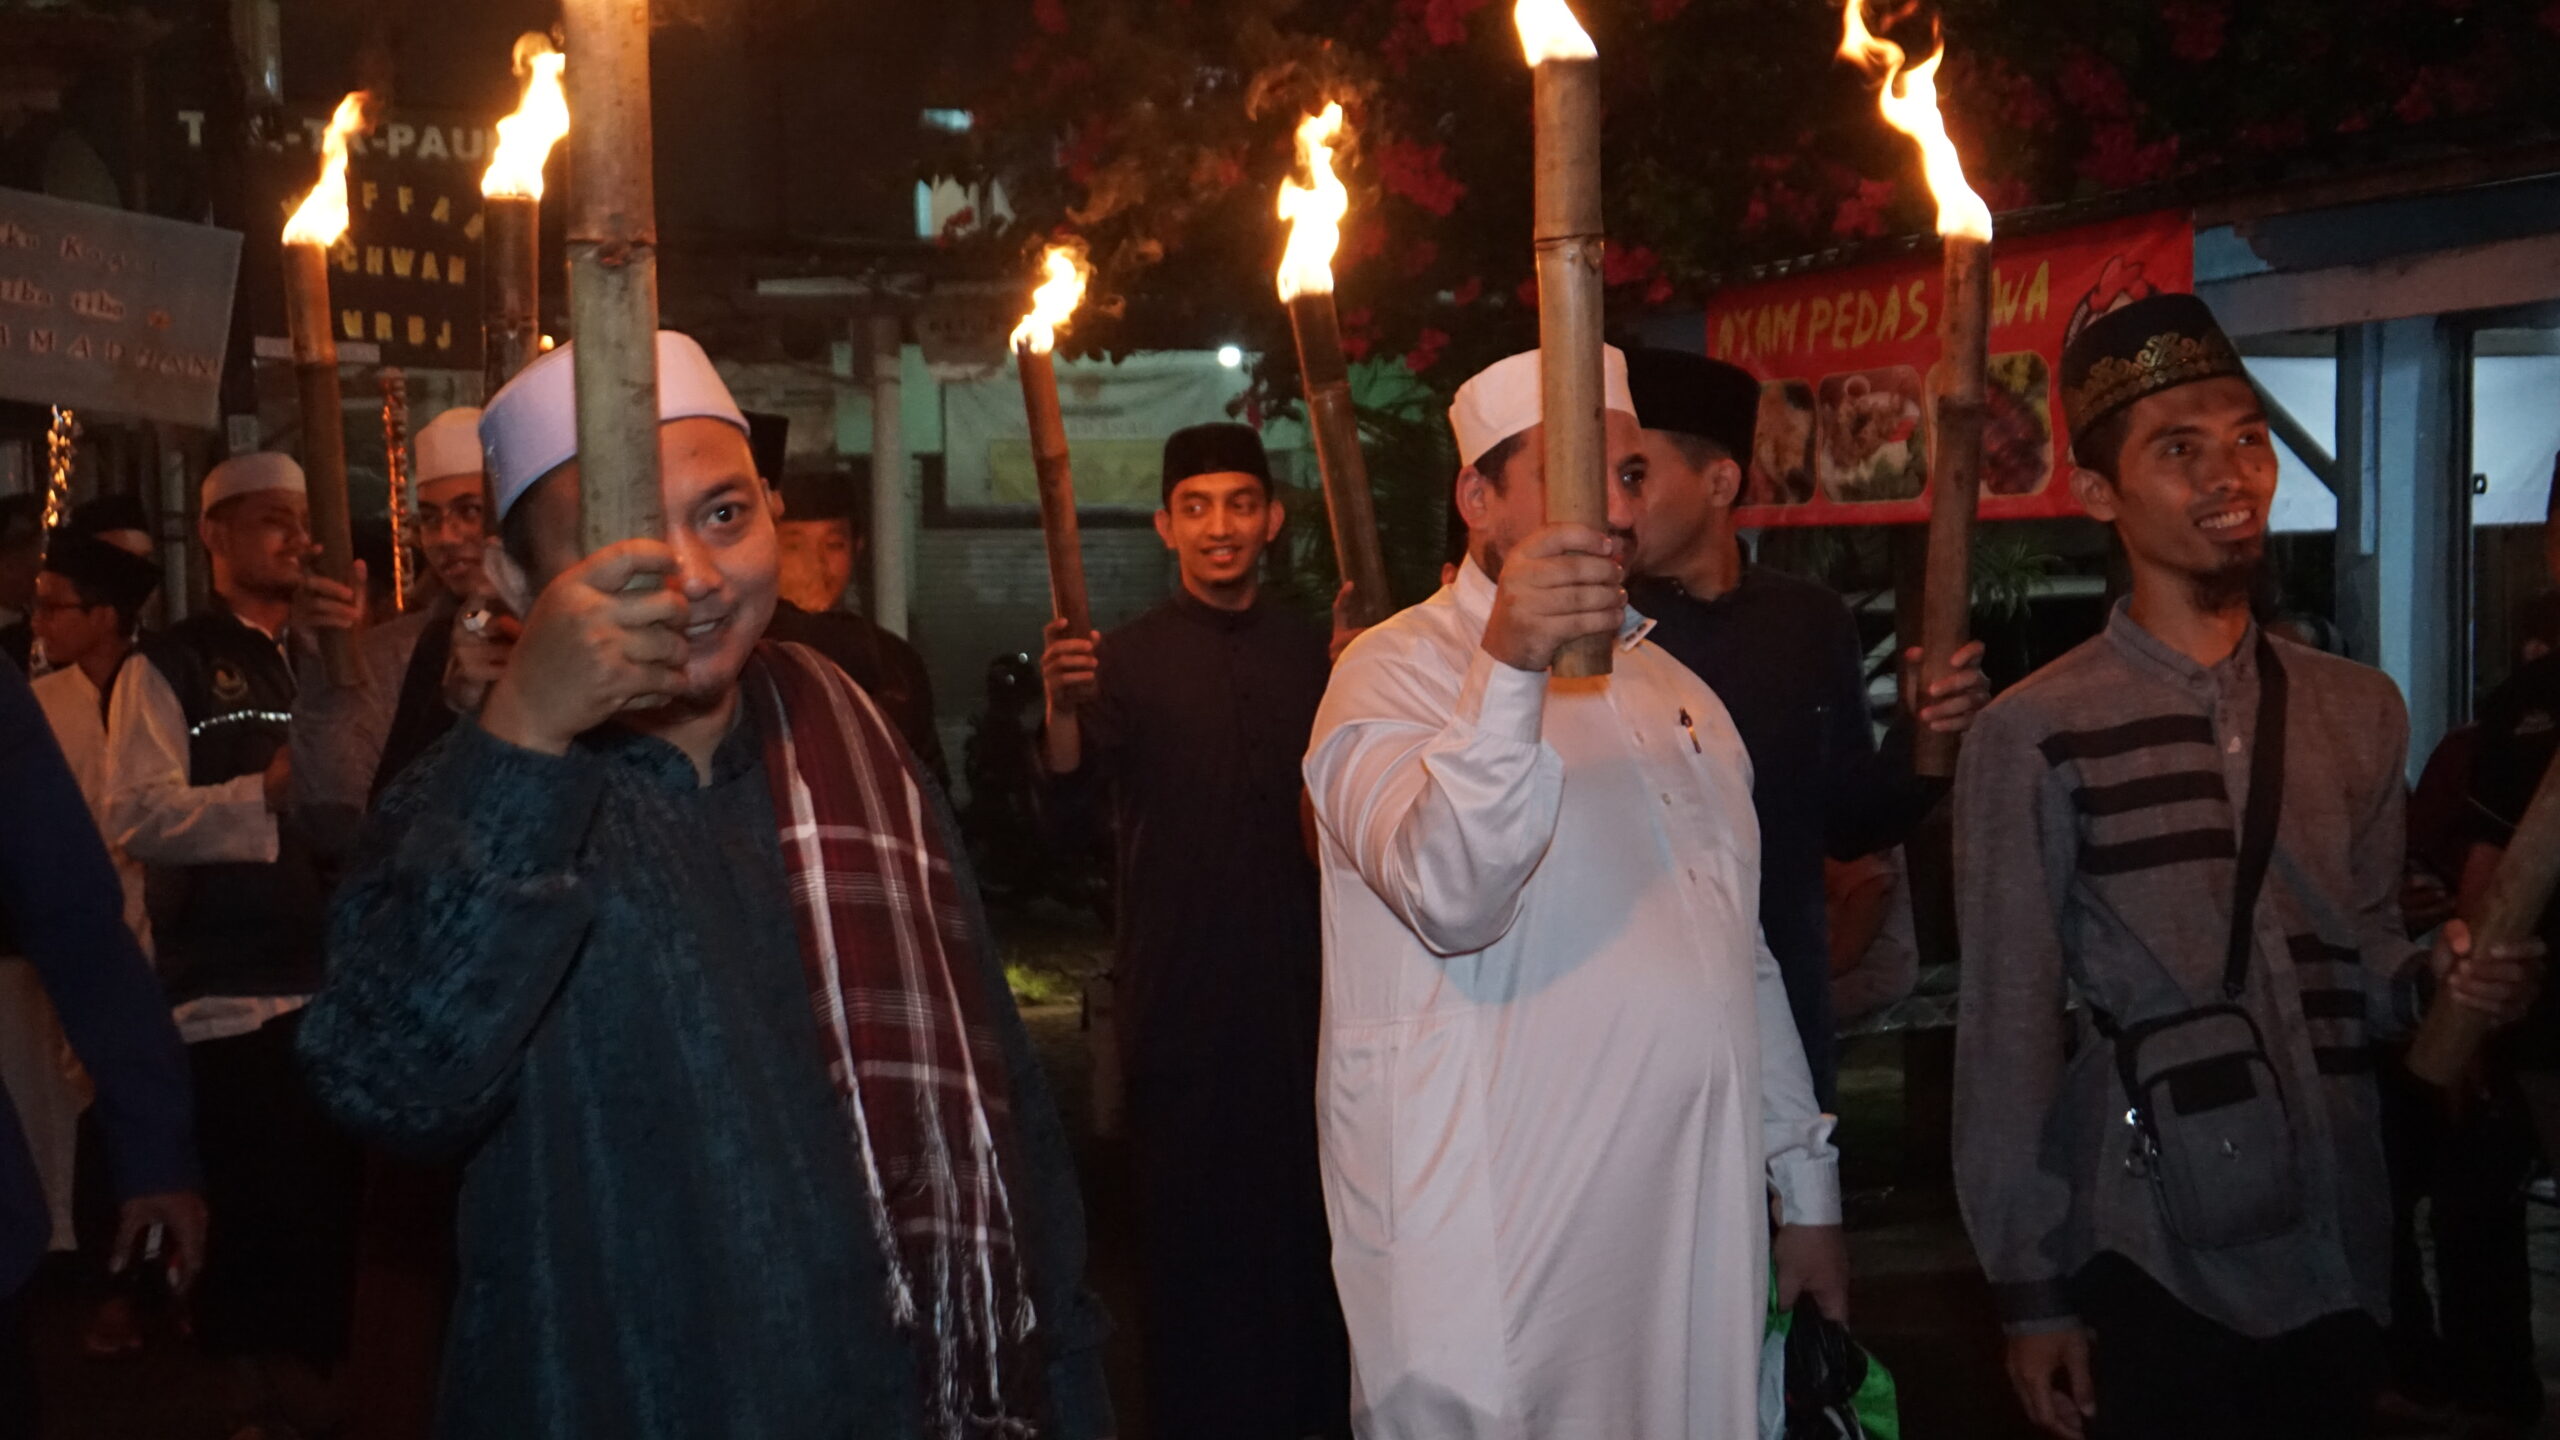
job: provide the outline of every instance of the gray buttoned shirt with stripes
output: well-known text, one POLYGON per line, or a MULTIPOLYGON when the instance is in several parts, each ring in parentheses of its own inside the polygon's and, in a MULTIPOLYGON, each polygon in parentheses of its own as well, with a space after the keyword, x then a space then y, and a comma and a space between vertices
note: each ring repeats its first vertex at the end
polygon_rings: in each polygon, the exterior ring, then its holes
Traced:
POLYGON ((2093 1005, 2128 1025, 2221 1000, 2242 799, 2246 796, 2260 687, 2254 628, 2219 665, 2201 667, 2142 628, 2119 604, 2104 632, 2005 693, 1984 712, 1962 750, 1955 817, 1962 952, 1954 1162, 1965 1222, 2013 1333, 2070 1324, 2069 1277, 2097 1253, 2120 1253, 2200 1314, 2249 1336, 2269 1337, 2343 1310, 2388 1315, 2388 1206, 2371 1043, 2406 1031, 2414 1013, 2414 955, 2396 905, 2404 845, 2406 714, 2395 684, 2380 672, 2282 640, 2274 643, 2288 681, 2283 800, 2275 848, 2254 920, 2254 949, 2242 1002, 2260 1027, 2296 1131, 2306 1200, 2304 1224, 2283 1238, 2205 1252, 2169 1234, 2147 1181, 2127 1168, 2134 1139, 2113 1051, 2087 1018, 2093 1005))

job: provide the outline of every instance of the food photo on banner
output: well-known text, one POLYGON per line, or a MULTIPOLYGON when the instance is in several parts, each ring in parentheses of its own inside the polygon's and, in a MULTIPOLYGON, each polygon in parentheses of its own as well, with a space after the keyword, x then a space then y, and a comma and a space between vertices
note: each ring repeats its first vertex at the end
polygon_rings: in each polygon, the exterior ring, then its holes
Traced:
MULTIPOLYGON (((1736 522, 1746 527, 1907 523, 1926 520, 1929 442, 1939 344, 1941 269, 1934 251, 1908 257, 1723 289, 1710 300, 1705 318, 1708 354, 1750 370, 1762 383, 1757 437, 1736 522)), ((1990 520, 2078 515, 2066 484, 2071 462, 2060 419, 2057 375, 2062 348, 2088 321, 2153 293, 2192 288, 2193 240, 2187 215, 2165 212, 2094 226, 2001 239, 1995 249, 1981 515, 1990 520)))

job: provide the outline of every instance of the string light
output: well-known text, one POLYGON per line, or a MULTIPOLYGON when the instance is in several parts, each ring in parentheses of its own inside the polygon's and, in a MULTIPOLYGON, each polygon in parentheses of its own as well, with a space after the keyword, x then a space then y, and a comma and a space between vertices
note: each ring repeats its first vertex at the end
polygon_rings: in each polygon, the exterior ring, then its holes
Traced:
POLYGON ((68 521, 69 495, 75 452, 75 442, 80 432, 74 412, 69 407, 52 407, 47 441, 48 479, 42 527, 47 535, 68 521))
POLYGON ((411 585, 409 539, 414 521, 411 505, 408 450, 408 405, 404 370, 387 366, 381 371, 382 419, 386 462, 387 504, 392 560, 393 603, 395 611, 406 611, 411 585))

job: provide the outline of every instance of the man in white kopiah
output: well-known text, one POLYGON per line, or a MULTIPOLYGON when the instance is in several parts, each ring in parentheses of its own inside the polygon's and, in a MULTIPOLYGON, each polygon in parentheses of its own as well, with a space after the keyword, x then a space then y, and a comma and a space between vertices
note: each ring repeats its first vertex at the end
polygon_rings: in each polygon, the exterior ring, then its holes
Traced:
MULTIPOLYGON (((1771 1188, 1778 1196, 1780 1288, 1842 1299, 1836 1164, 1780 979, 1758 929, 1758 840, 1748 759, 1722 705, 1683 665, 1645 641, 1646 621, 1625 608, 1622 559, 1633 511, 1613 477, 1610 533, 1545 522, 1538 355, 1502 360, 1461 388, 1451 414, 1463 461, 1455 502, 1469 529, 1468 559, 1438 595, 1368 631, 1343 654, 1319 714, 1305 770, 1320 828, 1325 902, 1325 1015, 1318 1097, 1335 1271, 1354 1352, 1356 1429, 1371 1440, 1592 1437, 1614 1440, 1739 1440, 1756 1433, 1756 1370, 1769 1278, 1771 1188), (1558 680, 1545 673, 1566 640, 1596 632, 1616 637, 1613 676, 1558 680)), ((1607 424, 1612 477, 1640 443, 1621 356, 1607 352, 1607 424)))
MULTIPOLYGON (((440 737, 455 718, 443 699, 442 684, 458 613, 467 601, 490 587, 483 574, 483 553, 491 533, 486 515, 484 462, 478 432, 481 410, 463 405, 443 411, 414 435, 415 538, 425 563, 409 612, 364 626, 359 633, 356 684, 335 685, 314 651, 298 669, 299 692, 291 736, 293 805, 314 842, 334 861, 345 856, 372 798, 395 772, 440 737)), ((301 584, 315 597, 354 610, 358 591, 307 567, 301 584)))

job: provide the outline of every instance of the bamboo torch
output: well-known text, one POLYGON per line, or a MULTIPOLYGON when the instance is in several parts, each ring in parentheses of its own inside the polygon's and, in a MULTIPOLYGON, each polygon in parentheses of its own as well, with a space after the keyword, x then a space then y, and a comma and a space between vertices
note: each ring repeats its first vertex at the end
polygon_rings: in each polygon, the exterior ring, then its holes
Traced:
POLYGON ((1278 192, 1278 216, 1292 227, 1277 276, 1278 293, 1289 314, 1299 356, 1310 427, 1313 433, 1340 574, 1352 586, 1343 617, 1354 629, 1374 625, 1386 617, 1390 602, 1374 510, 1341 341, 1331 265, 1349 195, 1333 168, 1334 146, 1343 129, 1342 106, 1330 102, 1321 113, 1302 122, 1296 136, 1299 163, 1313 181, 1310 187, 1285 178, 1278 192))
POLYGON ((577 353, 574 374, 581 477, 582 544, 591 552, 630 538, 658 536, 663 525, 657 433, 657 300, 649 61, 649 0, 566 0, 563 19, 567 48, 579 56, 578 72, 567 76, 569 109, 581 119, 570 141, 575 187, 565 230, 572 322, 577 353))
MULTIPOLYGON (((287 222, 282 235, 285 305, 304 431, 304 458, 311 531, 319 546, 318 573, 351 584, 353 576, 344 420, 327 269, 330 253, 349 225, 346 172, 349 135, 367 125, 368 93, 350 92, 338 105, 324 135, 322 169, 318 181, 287 222)), ((351 633, 343 629, 319 629, 316 637, 327 675, 334 685, 353 686, 359 678, 351 633)))
MULTIPOLYGON (((1595 47, 1563 0, 1517 0, 1513 14, 1534 79, 1534 245, 1539 301, 1546 519, 1607 530, 1602 259, 1604 236, 1600 182, 1601 109, 1595 47)), ((1552 673, 1565 679, 1604 676, 1612 671, 1611 636, 1595 635, 1577 638, 1557 654, 1552 673)))
POLYGON ((1036 471, 1037 487, 1055 614, 1066 622, 1069 636, 1082 639, 1092 633, 1070 463, 1058 394, 1053 355, 1057 327, 1066 322, 1082 299, 1089 273, 1079 247, 1052 244, 1043 257, 1044 282, 1034 293, 1032 309, 1012 333, 1011 341, 1017 360, 1036 471))
POLYGON ((554 145, 567 130, 570 118, 562 82, 565 59, 539 31, 521 35, 514 48, 514 71, 525 80, 519 109, 498 122, 495 152, 482 180, 484 269, 488 277, 484 332, 485 389, 491 394, 540 353, 539 227, 545 163, 554 145))
MULTIPOLYGON (((2547 767, 2475 910, 2466 917, 2475 953, 2534 937, 2560 875, 2560 762, 2547 767)), ((2412 1073, 2433 1086, 2450 1089, 2462 1080, 2495 1025, 2489 1017, 2440 995, 2431 1004, 2405 1062, 2412 1073)))
MULTIPOLYGON (((1840 56, 1883 78, 1878 108, 1889 125, 1913 139, 1922 154, 1924 177, 1938 208, 1937 230, 1943 240, 1942 307, 1930 474, 1931 503, 1922 600, 1922 687, 1947 675, 1951 658, 1969 639, 1971 545, 1983 459, 1993 226, 1989 208, 1967 184, 1958 152, 1945 132, 1934 83, 1945 48, 1906 70, 1903 48, 1868 31, 1863 0, 1847 0, 1840 56)), ((1914 770, 1920 775, 1945 778, 1954 774, 1960 737, 1922 728, 1914 739, 1914 770)))

